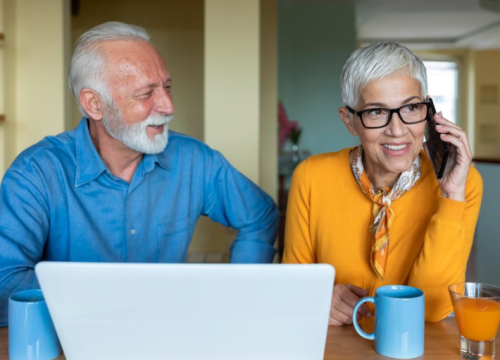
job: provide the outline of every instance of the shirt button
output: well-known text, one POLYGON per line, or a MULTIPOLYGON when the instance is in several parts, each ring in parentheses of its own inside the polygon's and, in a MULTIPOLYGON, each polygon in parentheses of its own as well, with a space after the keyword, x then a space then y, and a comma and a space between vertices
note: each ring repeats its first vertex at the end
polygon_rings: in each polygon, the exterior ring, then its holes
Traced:
POLYGON ((132 228, 131 233, 133 236, 136 232, 136 230, 134 229, 133 230, 132 228))

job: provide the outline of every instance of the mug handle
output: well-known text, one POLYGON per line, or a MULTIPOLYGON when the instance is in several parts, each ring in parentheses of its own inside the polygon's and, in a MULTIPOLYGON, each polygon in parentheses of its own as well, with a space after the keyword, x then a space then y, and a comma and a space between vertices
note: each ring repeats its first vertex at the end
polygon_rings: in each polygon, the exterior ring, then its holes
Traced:
POLYGON ((367 333, 363 331, 360 327, 357 322, 357 316, 356 316, 358 309, 363 303, 368 302, 375 304, 374 297, 366 297, 358 301, 358 302, 354 308, 352 317, 353 319, 353 324, 355 328, 359 335, 365 338, 370 340, 374 340, 375 338, 375 332, 370 334, 367 333))

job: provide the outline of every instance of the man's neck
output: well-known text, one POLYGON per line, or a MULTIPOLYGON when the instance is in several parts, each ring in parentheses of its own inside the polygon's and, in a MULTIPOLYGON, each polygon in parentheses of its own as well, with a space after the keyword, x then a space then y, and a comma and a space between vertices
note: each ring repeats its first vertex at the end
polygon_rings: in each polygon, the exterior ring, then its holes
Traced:
POLYGON ((101 122, 97 122, 93 120, 89 119, 89 130, 91 138, 96 149, 104 163, 111 173, 129 183, 130 183, 144 155, 129 148, 119 141, 110 136, 104 128, 101 122))

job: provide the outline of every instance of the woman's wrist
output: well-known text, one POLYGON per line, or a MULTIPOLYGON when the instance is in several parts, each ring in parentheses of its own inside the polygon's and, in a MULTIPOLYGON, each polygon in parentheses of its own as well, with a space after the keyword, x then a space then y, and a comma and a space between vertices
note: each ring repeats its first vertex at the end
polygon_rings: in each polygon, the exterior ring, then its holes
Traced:
POLYGON ((446 191, 442 189, 441 192, 441 196, 448 199, 465 202, 466 201, 465 194, 465 188, 464 190, 454 191, 446 191))

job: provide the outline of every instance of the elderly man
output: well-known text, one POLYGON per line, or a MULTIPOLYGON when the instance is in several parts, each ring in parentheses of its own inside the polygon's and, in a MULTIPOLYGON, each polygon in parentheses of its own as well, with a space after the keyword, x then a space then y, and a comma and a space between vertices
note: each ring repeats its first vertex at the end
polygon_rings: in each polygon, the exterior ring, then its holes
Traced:
POLYGON ((95 27, 80 37, 73 55, 69 77, 70 85, 84 117, 77 129, 44 140, 26 150, 17 158, 4 176, 0 194, 0 325, 7 323, 7 300, 10 293, 38 286, 33 266, 40 260, 114 262, 184 262, 197 219, 202 215, 209 216, 212 220, 239 230, 231 249, 231 262, 271 262, 275 253, 273 244, 277 233, 278 211, 271 198, 231 166, 223 156, 198 140, 167 130, 174 111, 171 92, 171 79, 163 58, 149 42, 149 36, 142 28, 117 22, 110 22, 95 27))

